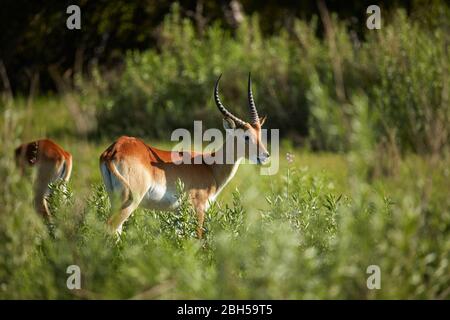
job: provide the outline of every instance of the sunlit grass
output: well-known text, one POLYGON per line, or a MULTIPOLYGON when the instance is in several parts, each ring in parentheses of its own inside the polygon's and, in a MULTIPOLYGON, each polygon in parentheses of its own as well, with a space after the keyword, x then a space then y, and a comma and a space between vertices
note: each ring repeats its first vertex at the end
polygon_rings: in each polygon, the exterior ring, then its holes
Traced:
MULTIPOLYGON (((126 224, 120 242, 106 233, 105 221, 109 215, 109 200, 103 188, 98 165, 98 156, 112 141, 108 139, 87 139, 76 134, 62 102, 42 99, 26 114, 25 103, 17 102, 17 110, 2 109, 2 127, 6 120, 14 130, 2 133, 4 140, 0 154, 0 173, 4 180, 0 192, 0 298, 61 298, 65 299, 124 298, 152 299, 157 298, 251 298, 259 299, 338 298, 364 299, 383 298, 449 298, 450 228, 450 201, 448 195, 449 161, 444 157, 435 160, 411 155, 400 161, 397 172, 393 175, 364 177, 352 165, 356 159, 346 154, 314 153, 283 142, 280 153, 280 168, 275 176, 261 176, 256 165, 242 165, 231 183, 224 189, 217 202, 207 213, 204 240, 195 239, 195 217, 187 204, 177 213, 137 210, 126 224), (63 196, 56 186, 54 198, 54 221, 49 230, 32 208, 32 190, 29 182, 19 176, 12 158, 12 151, 17 142, 44 137, 53 138, 73 154, 74 165, 69 194, 63 196), (72 264, 80 266, 82 273, 82 290, 72 291, 66 287, 67 267, 72 264), (370 291, 366 285, 368 265, 379 265, 382 273, 382 289, 370 291), (47 115, 61 115, 59 122, 47 115)), ((148 140, 149 144, 169 149, 174 143, 148 140)))

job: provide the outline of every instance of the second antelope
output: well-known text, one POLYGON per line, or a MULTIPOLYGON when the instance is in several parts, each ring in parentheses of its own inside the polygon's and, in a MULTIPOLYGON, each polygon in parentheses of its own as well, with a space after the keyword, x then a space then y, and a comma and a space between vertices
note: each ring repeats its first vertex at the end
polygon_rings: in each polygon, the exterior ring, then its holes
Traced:
POLYGON ((15 150, 15 160, 22 173, 29 167, 36 167, 37 175, 34 184, 34 203, 36 210, 46 218, 50 217, 50 212, 48 207, 47 198, 51 194, 49 184, 61 179, 68 183, 72 169, 72 155, 50 139, 43 139, 20 145, 15 150))
POLYGON ((104 151, 100 158, 100 168, 104 182, 113 204, 114 196, 119 198, 120 208, 113 209, 113 213, 108 222, 112 230, 120 235, 123 224, 139 205, 149 209, 164 210, 175 210, 179 205, 177 194, 177 179, 181 180, 184 185, 185 191, 197 214, 198 220, 197 235, 201 238, 205 212, 210 204, 232 178, 236 172, 241 161, 244 157, 257 164, 264 164, 270 156, 261 138, 261 128, 265 119, 259 118, 253 98, 250 74, 248 84, 248 100, 250 115, 250 121, 246 122, 237 117, 227 110, 220 100, 218 90, 220 77, 216 82, 214 90, 214 99, 217 107, 224 117, 223 122, 225 129, 231 129, 232 134, 228 136, 221 148, 214 153, 188 153, 189 158, 201 157, 202 161, 192 161, 180 164, 175 160, 185 159, 186 154, 172 151, 165 151, 149 146, 139 139, 132 137, 122 136, 104 151), (236 147, 241 142, 246 146, 244 154, 238 154, 236 147), (232 164, 229 160, 229 149, 227 145, 232 142, 232 164), (205 160, 213 156, 222 160, 214 163, 205 160), (238 141, 234 143, 235 137, 238 141))

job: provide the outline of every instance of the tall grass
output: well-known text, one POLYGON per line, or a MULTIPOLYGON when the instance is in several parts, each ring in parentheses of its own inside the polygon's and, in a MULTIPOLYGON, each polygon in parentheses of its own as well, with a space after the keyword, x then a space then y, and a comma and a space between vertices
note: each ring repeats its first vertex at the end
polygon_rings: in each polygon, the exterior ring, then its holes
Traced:
MULTIPOLYGON (((222 197, 207 213, 204 240, 195 238, 196 220, 189 204, 184 201, 180 210, 174 213, 138 210, 126 224, 120 242, 106 232, 105 222, 110 213, 109 200, 102 184, 98 181, 91 187, 81 187, 84 176, 75 174, 67 189, 58 184, 52 186, 54 193, 50 200, 54 216, 50 224, 45 224, 33 210, 31 188, 28 180, 19 176, 11 155, 20 131, 18 111, 8 108, 3 111, 2 124, 14 129, 7 131, 0 154, 0 171, 5 183, 0 184, 0 298, 88 299, 103 298, 149 299, 162 298, 287 298, 340 298, 361 299, 384 298, 421 298, 450 299, 449 255, 450 251, 450 202, 448 196, 449 160, 442 159, 433 165, 421 158, 410 157, 400 162, 398 175, 388 178, 376 177, 369 185, 354 167, 351 153, 345 169, 350 172, 344 185, 336 180, 342 168, 335 159, 318 171, 305 167, 305 162, 311 166, 321 160, 321 156, 294 152, 296 158, 283 160, 280 173, 276 176, 265 179, 254 174, 253 168, 241 168, 237 176, 239 191, 228 188, 223 193, 233 195, 229 202, 222 197), (378 265, 381 270, 381 290, 369 290, 366 286, 368 265, 378 265), (80 290, 69 290, 66 285, 69 265, 79 265, 82 278, 80 290), (257 201, 244 202, 249 193, 248 178, 258 191, 257 201), (249 169, 252 174, 241 178, 249 169)), ((78 172, 89 172, 93 175, 98 168, 89 162, 79 162, 78 172)), ((98 152, 94 144, 85 149, 93 159, 98 152)), ((179 196, 185 200, 181 185, 179 196)))

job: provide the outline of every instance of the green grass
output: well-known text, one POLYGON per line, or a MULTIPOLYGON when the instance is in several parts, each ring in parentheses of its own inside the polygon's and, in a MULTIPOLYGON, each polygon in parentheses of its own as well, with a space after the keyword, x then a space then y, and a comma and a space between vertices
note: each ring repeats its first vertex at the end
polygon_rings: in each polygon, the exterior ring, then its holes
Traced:
POLYGON ((263 36, 257 14, 248 18, 233 32, 226 31, 216 22, 207 26, 200 37, 193 22, 183 18, 176 4, 161 26, 157 47, 141 52, 128 52, 122 72, 102 73, 94 67, 86 72, 86 78, 74 73, 70 96, 39 96, 32 100, 16 97, 14 101, 0 100, 0 299, 188 298, 313 299, 450 299, 450 171, 449 142, 450 136, 448 39, 446 26, 450 12, 448 5, 441 0, 427 6, 428 15, 423 16, 420 5, 409 13, 398 9, 384 17, 382 30, 367 30, 359 40, 355 38, 350 23, 332 15, 333 37, 319 38, 321 20, 314 16, 310 21, 295 18, 288 29, 263 36), (105 222, 111 213, 109 200, 104 190, 98 166, 99 155, 113 142, 113 135, 137 135, 156 147, 171 149, 170 132, 177 127, 192 128, 192 120, 203 120, 205 127, 221 127, 221 119, 212 100, 212 84, 222 72, 221 96, 231 111, 242 117, 245 113, 245 81, 249 70, 254 77, 254 91, 259 113, 268 116, 267 128, 279 128, 284 138, 280 151, 280 170, 275 176, 261 176, 255 166, 244 164, 207 213, 204 240, 195 239, 196 217, 187 201, 176 213, 136 210, 125 226, 123 236, 118 242, 106 232, 105 222), (45 224, 32 208, 32 189, 29 179, 19 176, 12 157, 14 148, 20 143, 45 137, 52 138, 73 154, 74 166, 68 192, 57 183, 51 202, 54 215, 52 224, 45 224), (82 278, 81 290, 69 290, 66 285, 68 265, 80 266, 82 278), (368 290, 366 269, 375 264, 381 269, 381 290, 368 290), (286 158, 287 152, 295 156, 290 164, 286 158), (294 147, 300 141, 305 148, 294 147), (342 77, 342 89, 337 80, 342 77))
MULTIPOLYGON (((207 214, 205 239, 195 239, 195 216, 187 202, 179 212, 173 213, 137 210, 125 225, 123 236, 119 242, 109 236, 105 229, 105 221, 109 215, 109 201, 102 186, 97 157, 112 142, 83 139, 74 134, 74 127, 63 103, 55 98, 35 100, 29 111, 19 100, 15 108, 2 107, 2 147, 0 153, 0 171, 3 182, 0 191, 0 299, 57 299, 134 298, 139 299, 180 298, 321 299, 378 299, 421 298, 450 299, 450 238, 449 161, 445 157, 432 161, 423 157, 409 156, 399 162, 397 173, 389 176, 379 175, 366 179, 355 166, 355 154, 314 153, 293 148, 287 141, 281 147, 280 172, 274 176, 260 176, 255 166, 244 164, 207 214), (13 162, 12 151, 18 142, 43 137, 53 138, 73 154, 74 166, 69 193, 64 195, 57 187, 52 201, 55 219, 49 229, 31 208, 32 195, 30 183, 19 176, 13 162), (66 288, 67 267, 73 263, 81 267, 82 289, 73 291, 66 288), (368 266, 373 264, 381 267, 381 290, 369 290, 366 285, 368 266), (288 152, 295 155, 294 161, 289 164, 284 155, 288 152)), ((147 141, 161 147, 171 147, 166 141, 147 141)))

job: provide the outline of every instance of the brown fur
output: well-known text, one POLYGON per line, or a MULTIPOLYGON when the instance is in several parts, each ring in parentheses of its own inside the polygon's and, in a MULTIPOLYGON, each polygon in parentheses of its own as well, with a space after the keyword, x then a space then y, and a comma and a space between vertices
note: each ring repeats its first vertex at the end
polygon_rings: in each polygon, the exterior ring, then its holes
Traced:
MULTIPOLYGON (((189 153, 188 157, 192 159, 191 164, 174 164, 176 160, 182 159, 183 153, 162 150, 146 145, 142 140, 132 137, 122 136, 100 155, 100 165, 104 164, 108 169, 121 183, 123 187, 120 210, 109 219, 108 223, 113 230, 120 233, 122 225, 139 205, 152 184, 163 186, 171 192, 175 192, 177 179, 181 180, 192 204, 198 215, 198 236, 202 237, 202 227, 204 220, 204 216, 208 203, 228 181, 233 171, 235 164, 207 164, 203 161, 199 164, 194 164, 194 158, 199 157, 205 158, 211 154, 189 153), (117 171, 117 167, 121 169, 121 173, 117 171)), ((261 141, 260 124, 253 126, 246 124, 245 129, 254 135, 259 148, 262 152, 268 154, 261 141)), ((150 205, 149 209, 172 210, 156 201, 150 205)))
POLYGON ((218 88, 220 76, 216 82, 214 90, 214 96, 216 105, 224 117, 224 127, 232 132, 232 136, 227 138, 224 144, 218 151, 207 154, 166 151, 148 146, 142 141, 133 137, 122 136, 107 149, 100 157, 100 169, 106 186, 110 195, 121 190, 120 209, 111 216, 108 223, 112 230, 120 234, 123 224, 137 207, 142 203, 147 209, 174 210, 179 204, 176 195, 177 180, 181 180, 198 217, 198 238, 202 236, 204 216, 210 201, 214 201, 218 194, 234 175, 242 157, 253 160, 260 165, 270 156, 261 140, 261 127, 265 120, 258 117, 251 89, 251 78, 249 73, 248 86, 249 107, 251 118, 251 124, 240 119, 229 112, 220 101, 218 88), (245 151, 245 155, 237 153, 237 145, 233 143, 235 136, 247 145, 252 147, 245 151), (228 159, 227 154, 232 145, 234 145, 234 154, 228 154, 233 159, 228 159), (225 161, 216 162, 216 160, 233 160, 230 165, 225 161), (190 163, 178 161, 191 159, 190 163), (244 130, 233 130, 237 127, 244 130))
POLYGON ((46 199, 49 193, 48 189, 48 185, 60 178, 67 182, 70 177, 72 169, 72 155, 54 142, 48 139, 43 139, 20 145, 15 151, 15 157, 16 163, 22 173, 29 167, 35 167, 37 171, 37 176, 34 182, 34 202, 36 210, 45 217, 49 217, 50 215, 46 199))

